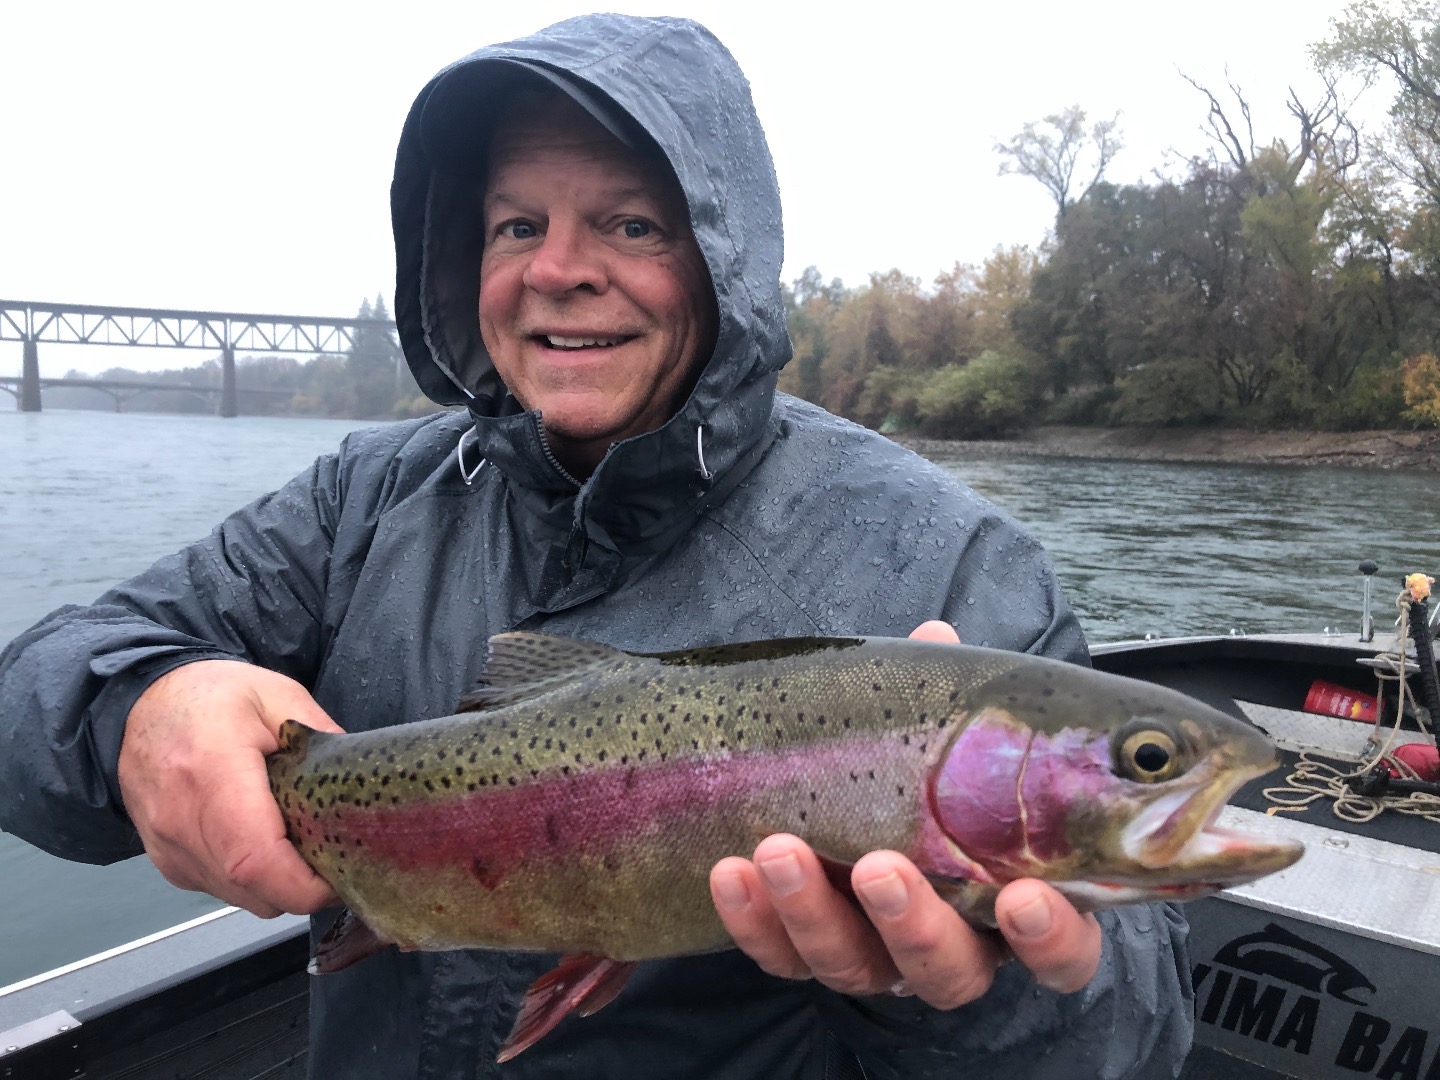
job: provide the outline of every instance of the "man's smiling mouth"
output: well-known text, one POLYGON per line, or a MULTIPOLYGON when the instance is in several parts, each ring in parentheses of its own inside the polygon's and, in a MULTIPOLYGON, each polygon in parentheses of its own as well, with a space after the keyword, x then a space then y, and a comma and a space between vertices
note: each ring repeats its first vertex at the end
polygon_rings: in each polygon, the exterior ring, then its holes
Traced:
POLYGON ((538 334, 535 339, 553 349, 572 350, 618 346, 633 339, 628 335, 605 336, 564 336, 552 334, 538 334))

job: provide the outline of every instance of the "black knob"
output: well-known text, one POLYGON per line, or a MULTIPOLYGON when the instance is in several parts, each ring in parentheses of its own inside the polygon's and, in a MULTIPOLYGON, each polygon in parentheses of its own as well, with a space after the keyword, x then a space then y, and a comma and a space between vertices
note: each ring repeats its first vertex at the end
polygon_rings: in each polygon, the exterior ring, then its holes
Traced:
POLYGON ((1364 575, 1371 576, 1378 572, 1379 568, 1378 564, 1370 560, 1365 560, 1360 563, 1358 569, 1364 575))

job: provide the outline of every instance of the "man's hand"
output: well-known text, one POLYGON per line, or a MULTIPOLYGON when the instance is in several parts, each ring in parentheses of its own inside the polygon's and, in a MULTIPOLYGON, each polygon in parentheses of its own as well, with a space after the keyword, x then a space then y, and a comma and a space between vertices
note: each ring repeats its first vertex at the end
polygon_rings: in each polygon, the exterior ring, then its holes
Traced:
MULTIPOLYGON (((864 915, 830 884, 815 853, 797 837, 779 833, 760 842, 752 859, 726 858, 711 871, 711 893, 721 918, 736 944, 769 973, 795 979, 813 978, 842 993, 860 995, 888 992, 914 994, 936 1008, 949 1009, 971 1002, 989 990, 995 971, 1007 958, 1006 946, 1043 986, 1073 993, 1089 982, 1099 965, 1102 933, 1093 915, 1080 915, 1061 894, 1038 880, 1019 880, 1004 887, 996 900, 996 914, 1004 943, 991 934, 976 931, 939 897, 913 863, 895 851, 867 853, 851 870, 851 883, 864 915)), ((940 641, 958 641, 953 628, 939 621, 919 627, 910 637, 940 641)))
POLYGON ((269 788, 264 756, 278 747, 277 732, 284 719, 294 719, 320 731, 341 731, 300 684, 282 675, 239 662, 214 660, 189 663, 162 676, 138 698, 128 716, 119 761, 119 779, 126 810, 155 865, 171 883, 185 889, 203 891, 267 919, 285 912, 310 913, 339 902, 327 884, 306 865, 286 838, 283 820, 269 788))

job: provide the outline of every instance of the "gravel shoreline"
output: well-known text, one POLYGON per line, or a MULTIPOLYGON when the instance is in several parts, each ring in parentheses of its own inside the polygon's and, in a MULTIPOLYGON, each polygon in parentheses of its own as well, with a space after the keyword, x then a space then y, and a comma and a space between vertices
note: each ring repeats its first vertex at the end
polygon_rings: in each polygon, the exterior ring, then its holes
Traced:
POLYGON ((1005 440, 956 441, 892 436, 893 440, 932 460, 951 460, 991 456, 996 454, 1110 460, 1337 467, 1440 472, 1440 431, 1284 432, 1258 432, 1235 429, 1207 429, 1043 427, 1005 440))

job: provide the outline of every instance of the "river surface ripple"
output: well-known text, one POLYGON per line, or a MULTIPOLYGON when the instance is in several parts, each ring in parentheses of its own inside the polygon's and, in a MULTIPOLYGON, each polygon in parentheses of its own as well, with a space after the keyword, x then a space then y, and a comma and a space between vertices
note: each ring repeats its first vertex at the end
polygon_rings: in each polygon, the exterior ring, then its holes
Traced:
MULTIPOLYGON (((1358 625, 1358 562, 1369 557, 1382 565, 1380 597, 1392 596, 1402 572, 1440 568, 1440 476, 1348 470, 999 458, 950 462, 946 467, 1028 525, 1049 550, 1071 603, 1092 641, 1202 633, 1354 630, 1358 625)), ((291 478, 361 423, 343 421, 61 412, 26 414, 0 410, 0 643, 8 640, 62 603, 88 603, 104 589, 210 530, 226 513, 291 478)), ((217 908, 209 897, 170 888, 143 857, 103 869, 67 863, 0 833, 0 987, 217 908)))

